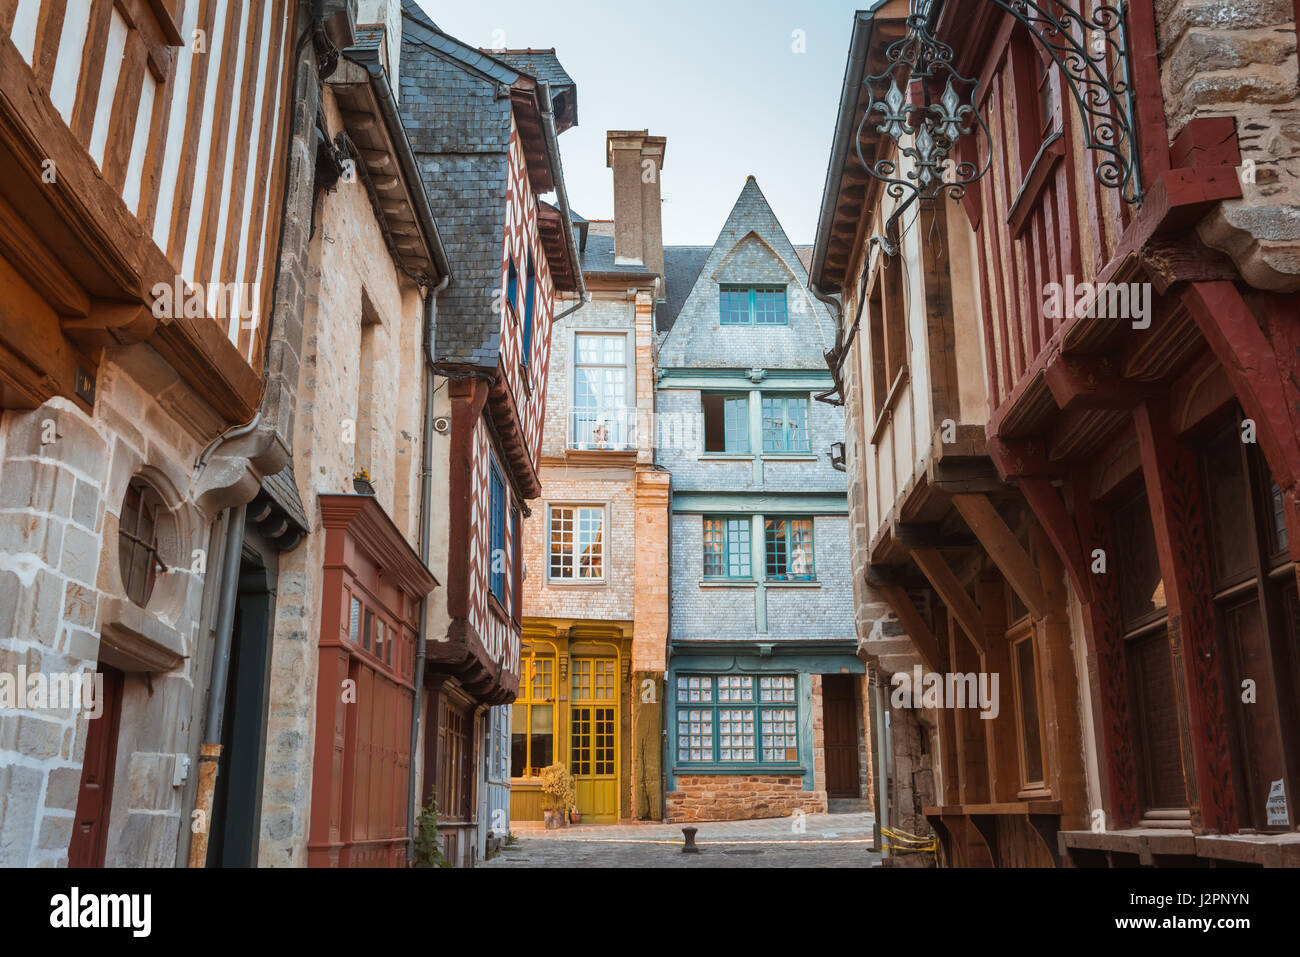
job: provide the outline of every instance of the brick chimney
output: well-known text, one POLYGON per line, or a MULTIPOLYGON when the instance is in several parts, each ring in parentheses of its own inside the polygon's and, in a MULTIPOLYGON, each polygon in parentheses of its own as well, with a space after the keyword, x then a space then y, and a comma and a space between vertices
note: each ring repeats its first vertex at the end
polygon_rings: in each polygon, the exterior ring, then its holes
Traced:
POLYGON ((615 264, 624 265, 644 265, 646 269, 662 276, 664 268, 660 174, 664 161, 666 138, 649 136, 647 131, 608 131, 607 136, 607 166, 614 171, 615 264))

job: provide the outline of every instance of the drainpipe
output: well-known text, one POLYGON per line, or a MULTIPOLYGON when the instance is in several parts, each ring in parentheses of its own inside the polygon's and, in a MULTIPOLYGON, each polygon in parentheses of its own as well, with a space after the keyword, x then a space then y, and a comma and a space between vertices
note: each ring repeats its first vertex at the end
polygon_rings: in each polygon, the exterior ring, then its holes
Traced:
POLYGON ((210 687, 205 720, 205 729, 199 761, 199 774, 195 810, 202 811, 203 827, 193 832, 188 865, 192 868, 206 868, 215 787, 222 750, 222 732, 242 549, 247 508, 242 505, 229 510, 221 567, 220 594, 210 687))
MULTIPOLYGON (((420 556, 422 564, 428 566, 431 550, 429 519, 431 508, 432 476, 431 446, 433 439, 433 409, 435 396, 434 377, 434 306, 437 295, 449 285, 451 275, 448 271, 434 288, 428 291, 424 304, 423 338, 425 363, 424 374, 424 408, 422 428, 420 520, 420 556)), ((417 754, 423 707, 423 682, 426 663, 428 596, 421 598, 419 626, 414 669, 414 687, 408 768, 407 864, 413 863, 418 794, 417 754)))
POLYGON ((888 769, 889 760, 888 749, 888 734, 885 724, 885 713, 884 702, 880 685, 882 675, 877 671, 869 687, 872 700, 873 720, 875 728, 877 749, 876 760, 876 811, 875 836, 883 861, 889 858, 888 841, 882 830, 889 827, 888 769))

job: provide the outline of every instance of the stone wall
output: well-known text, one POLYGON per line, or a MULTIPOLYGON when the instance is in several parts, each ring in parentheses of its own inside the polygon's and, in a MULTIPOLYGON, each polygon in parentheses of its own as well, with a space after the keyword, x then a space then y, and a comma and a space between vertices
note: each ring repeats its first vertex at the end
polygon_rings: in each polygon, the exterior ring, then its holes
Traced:
POLYGON ((1292 291, 1300 287, 1300 70, 1298 64, 1294 0, 1155 0, 1157 33, 1168 136, 1173 139, 1193 117, 1235 116, 1243 165, 1253 172, 1242 178, 1243 199, 1224 202, 1199 225, 1198 230, 1205 243, 1231 254, 1246 280, 1261 287, 1292 291))
POLYGON ((667 793, 666 818, 669 823, 732 820, 743 820, 789 816, 798 810, 808 814, 825 814, 828 807, 825 790, 804 790, 802 777, 795 775, 679 774, 676 779, 676 790, 667 793))
MULTIPOLYGON (((64 398, 55 398, 31 412, 6 412, 0 422, 0 663, 0 673, 16 679, 19 665, 30 674, 92 676, 102 662, 125 673, 106 849, 107 866, 172 866, 181 834, 181 789, 172 785, 177 763, 184 764, 201 630, 205 557, 211 521, 189 498, 191 469, 207 438, 202 400, 183 386, 147 346, 106 350, 98 375, 94 416, 64 398), (145 606, 127 598, 119 561, 118 524, 128 484, 136 475, 148 481, 163 502, 157 545, 168 571, 160 573, 145 606)), ((60 707, 31 707, 25 701, 20 709, 0 712, 0 866, 64 866, 67 862, 89 723, 87 710, 67 701, 60 707)))
MULTIPOLYGON (((352 492, 352 474, 364 466, 370 474, 377 498, 414 550, 418 548, 421 389, 422 307, 418 291, 396 270, 360 180, 339 185, 318 200, 317 227, 310 248, 299 398, 293 446, 297 486, 312 528, 303 544, 281 558, 275 616, 259 862, 260 866, 306 866, 314 751, 316 682, 323 582, 324 535, 319 525, 318 495, 352 492), (370 350, 368 382, 362 379, 363 324, 370 324, 364 342, 370 350)), ((327 89, 322 100, 330 130, 339 129, 340 119, 331 91, 327 89)))

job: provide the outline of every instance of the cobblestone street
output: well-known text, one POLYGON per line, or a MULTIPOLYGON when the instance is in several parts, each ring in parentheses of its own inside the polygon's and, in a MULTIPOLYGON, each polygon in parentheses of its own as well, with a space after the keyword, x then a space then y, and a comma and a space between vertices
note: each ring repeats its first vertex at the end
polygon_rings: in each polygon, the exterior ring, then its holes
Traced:
POLYGON ((795 833, 792 817, 756 820, 700 823, 696 841, 701 853, 694 855, 683 854, 682 825, 646 824, 575 826, 549 831, 541 827, 512 825, 517 841, 501 854, 480 866, 487 867, 727 867, 870 867, 879 864, 880 854, 871 850, 873 819, 868 813, 805 816, 803 833, 795 833))

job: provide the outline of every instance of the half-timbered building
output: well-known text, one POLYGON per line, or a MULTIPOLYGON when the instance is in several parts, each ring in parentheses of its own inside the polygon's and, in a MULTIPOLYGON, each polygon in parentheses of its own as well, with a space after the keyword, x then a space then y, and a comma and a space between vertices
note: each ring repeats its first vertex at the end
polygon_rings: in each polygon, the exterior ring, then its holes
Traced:
POLYGON ((10 864, 172 864, 189 852, 189 817, 217 608, 215 567, 232 517, 286 461, 293 392, 280 387, 285 357, 270 350, 283 304, 276 282, 291 168, 286 164, 295 96, 295 48, 305 21, 292 2, 21 0, 0 5, 0 388, 3 399, 4 540, 0 547, 3 672, 85 680, 101 690, 93 721, 76 701, 4 712, 0 772, 5 801, 0 816, 0 858, 10 864))
POLYGON ((551 51, 481 51, 441 32, 416 5, 403 5, 401 71, 402 111, 456 279, 440 295, 432 360, 444 381, 437 394, 438 437, 447 467, 436 475, 435 553, 429 566, 444 586, 435 600, 427 648, 423 799, 436 799, 446 858, 465 865, 486 854, 488 838, 504 839, 509 818, 509 706, 519 690, 523 562, 522 529, 541 490, 539 472, 553 318, 560 293, 583 297, 582 276, 568 210, 557 136, 576 123, 576 88, 551 51), (539 201, 554 192, 555 204, 539 201))
POLYGON ((1294 381, 1297 277, 1294 233, 1277 225, 1295 215, 1294 168, 1282 115, 1296 106, 1295 43, 1254 46, 1246 38, 1261 27, 1294 38, 1293 10, 1285 4, 1213 24, 1189 15, 1190 4, 1127 3, 1121 31, 1111 30, 1110 11, 1084 1, 1068 32, 1120 86, 1096 114, 1080 112, 1079 79, 1037 25, 1000 4, 951 0, 928 7, 928 30, 952 48, 954 72, 979 80, 975 102, 989 134, 964 138, 958 156, 980 171, 959 202, 920 203, 890 232, 891 202, 862 164, 894 156, 884 120, 863 121, 866 81, 885 72, 888 44, 906 34, 909 5, 898 1, 857 18, 825 196, 812 277, 843 306, 834 364, 856 421, 848 449, 866 532, 854 545, 860 619, 883 671, 904 670, 914 656, 936 672, 1001 672, 1001 714, 987 721, 943 711, 923 719, 933 757, 931 803, 912 802, 907 820, 931 824, 950 864, 1295 863, 1297 720, 1297 440, 1294 381), (1282 76, 1280 98, 1262 94, 1246 75, 1282 76), (1099 149, 1096 123, 1123 133, 1099 149), (911 648, 888 645, 903 632, 911 648))

